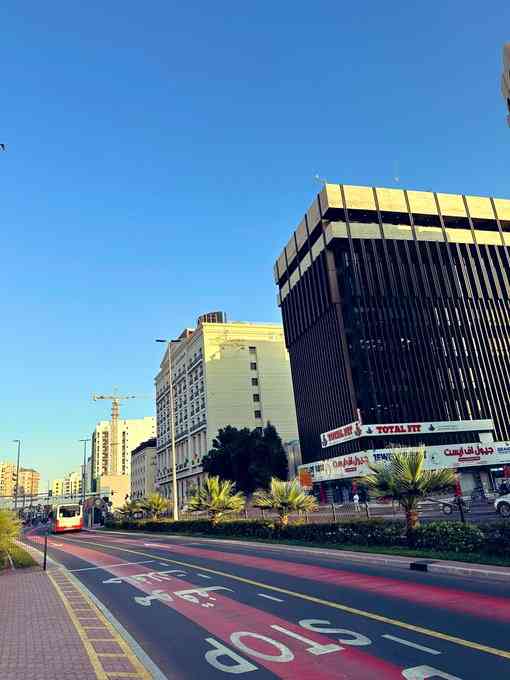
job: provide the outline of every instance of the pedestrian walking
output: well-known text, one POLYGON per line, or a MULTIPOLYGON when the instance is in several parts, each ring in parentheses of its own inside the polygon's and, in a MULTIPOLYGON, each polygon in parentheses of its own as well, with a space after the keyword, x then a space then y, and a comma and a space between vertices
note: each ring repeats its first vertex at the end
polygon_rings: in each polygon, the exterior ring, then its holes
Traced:
POLYGON ((360 507, 359 503, 360 497, 359 499, 359 494, 356 492, 353 496, 353 500, 354 504, 355 512, 360 512, 360 507))

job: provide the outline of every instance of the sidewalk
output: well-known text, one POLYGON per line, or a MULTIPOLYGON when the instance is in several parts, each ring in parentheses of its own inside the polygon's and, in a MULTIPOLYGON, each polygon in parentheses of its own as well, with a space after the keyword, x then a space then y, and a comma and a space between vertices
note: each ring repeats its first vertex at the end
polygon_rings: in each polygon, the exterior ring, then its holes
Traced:
MULTIPOLYGON (((123 639, 68 572, 53 564, 46 573, 39 567, 0 571, 0 675, 2 680, 105 680, 147 680, 152 677, 143 667, 123 639)), ((33 553, 36 560, 41 554, 33 553)))
POLYGON ((39 566, 27 569, 3 572, 0 575, 0 610, 2 614, 0 622, 0 655, 2 680, 74 680, 78 677, 82 680, 94 680, 98 677, 77 631, 62 601, 47 574, 42 571, 39 566))

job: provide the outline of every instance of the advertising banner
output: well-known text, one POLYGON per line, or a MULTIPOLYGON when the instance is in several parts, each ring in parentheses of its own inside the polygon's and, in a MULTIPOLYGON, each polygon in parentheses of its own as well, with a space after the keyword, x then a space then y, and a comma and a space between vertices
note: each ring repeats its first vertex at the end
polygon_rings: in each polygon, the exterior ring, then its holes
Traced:
MULTIPOLYGON (((486 444, 478 442, 474 443, 425 447, 425 469, 434 469, 449 468, 453 469, 477 466, 494 466, 510 464, 510 442, 493 442, 486 444)), ((393 449, 377 449, 332 458, 300 466, 299 471, 299 476, 306 474, 307 483, 366 476, 371 472, 369 465, 388 462, 391 458, 393 449)), ((418 450, 418 447, 405 447, 409 450, 418 450)))
POLYGON ((404 423, 380 424, 368 424, 362 425, 359 420, 321 434, 321 447, 325 448, 362 437, 370 437, 393 435, 426 434, 468 431, 480 432, 494 430, 492 419, 481 419, 479 420, 439 421, 404 423))

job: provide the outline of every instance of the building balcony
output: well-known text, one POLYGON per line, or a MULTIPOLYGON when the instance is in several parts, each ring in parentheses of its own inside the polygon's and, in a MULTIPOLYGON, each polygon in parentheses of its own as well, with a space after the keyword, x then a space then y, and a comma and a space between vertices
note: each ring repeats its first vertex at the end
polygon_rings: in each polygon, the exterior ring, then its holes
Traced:
POLYGON ((189 371, 202 361, 203 358, 201 352, 198 356, 190 360, 187 367, 189 371))

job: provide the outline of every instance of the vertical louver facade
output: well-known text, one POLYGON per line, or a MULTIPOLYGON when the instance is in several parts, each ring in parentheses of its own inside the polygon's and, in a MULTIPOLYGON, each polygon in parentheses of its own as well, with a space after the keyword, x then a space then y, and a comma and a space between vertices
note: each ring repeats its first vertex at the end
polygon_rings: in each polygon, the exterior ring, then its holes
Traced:
POLYGON ((497 440, 510 440, 510 200, 342 185, 325 185, 275 263, 275 275, 291 366, 304 463, 353 451, 360 443, 352 442, 323 451, 320 445, 320 434, 361 417, 364 423, 464 420, 493 418, 497 440))

